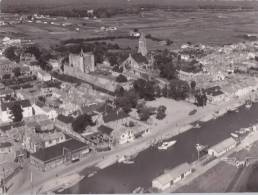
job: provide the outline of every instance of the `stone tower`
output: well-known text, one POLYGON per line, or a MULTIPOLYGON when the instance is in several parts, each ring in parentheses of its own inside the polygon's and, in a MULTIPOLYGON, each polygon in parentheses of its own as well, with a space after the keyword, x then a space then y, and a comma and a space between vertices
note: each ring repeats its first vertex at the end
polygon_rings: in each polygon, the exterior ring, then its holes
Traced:
POLYGON ((141 35, 139 39, 138 53, 141 53, 143 57, 144 56, 147 56, 148 50, 147 52, 146 39, 144 33, 141 33, 141 35))

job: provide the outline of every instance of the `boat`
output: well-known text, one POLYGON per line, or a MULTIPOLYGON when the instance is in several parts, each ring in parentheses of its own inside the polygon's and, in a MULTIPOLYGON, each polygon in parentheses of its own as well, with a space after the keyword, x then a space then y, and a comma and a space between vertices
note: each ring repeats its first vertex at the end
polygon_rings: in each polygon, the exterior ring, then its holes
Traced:
POLYGON ((126 164, 134 164, 135 162, 131 160, 124 160, 123 163, 126 164))
POLYGON ((200 128, 201 127, 199 123, 196 123, 194 126, 194 128, 200 128))
POLYGON ((237 131, 236 132, 236 133, 241 135, 246 134, 246 130, 245 129, 241 129, 237 131))
POLYGON ((98 172, 96 171, 95 171, 91 173, 87 176, 88 178, 93 176, 98 172))
POLYGON ((172 140, 172 141, 163 142, 162 145, 158 146, 158 149, 161 150, 166 150, 170 147, 171 147, 176 144, 176 140, 172 140))
POLYGON ((126 160, 125 156, 123 156, 118 159, 118 163, 121 163, 125 161, 126 160))
POLYGON ((252 101, 251 100, 247 100, 245 106, 248 110, 249 109, 252 107, 252 101))
POLYGON ((240 136, 236 135, 238 134, 232 133, 230 135, 235 138, 238 138, 240 136))
POLYGON ((144 188, 139 186, 140 187, 135 188, 132 192, 133 194, 140 193, 144 193, 144 188))

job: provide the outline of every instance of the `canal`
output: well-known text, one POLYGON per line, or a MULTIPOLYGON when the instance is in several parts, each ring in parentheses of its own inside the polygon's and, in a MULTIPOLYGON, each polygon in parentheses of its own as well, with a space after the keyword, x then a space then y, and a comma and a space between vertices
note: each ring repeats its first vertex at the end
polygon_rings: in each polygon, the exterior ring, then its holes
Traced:
POLYGON ((250 126, 258 122, 258 104, 253 104, 252 109, 246 109, 244 106, 239 109, 239 112, 234 112, 228 113, 221 117, 202 124, 200 128, 195 128, 171 139, 172 140, 177 140, 177 143, 172 147, 165 151, 161 151, 157 150, 157 147, 152 147, 140 153, 135 159, 135 164, 116 164, 98 172, 97 174, 90 178, 86 177, 80 183, 73 187, 61 193, 130 193, 139 186, 146 188, 149 188, 153 179, 163 173, 165 169, 171 169, 184 162, 192 162, 197 160, 197 153, 194 145, 197 143, 210 146, 214 145, 226 138, 230 136, 230 133, 241 128, 250 126))

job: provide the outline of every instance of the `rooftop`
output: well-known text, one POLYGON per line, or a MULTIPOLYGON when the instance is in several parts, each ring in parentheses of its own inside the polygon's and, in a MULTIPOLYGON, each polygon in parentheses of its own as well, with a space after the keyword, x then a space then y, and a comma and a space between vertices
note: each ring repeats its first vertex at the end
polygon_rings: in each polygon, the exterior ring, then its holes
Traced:
POLYGON ((34 153, 30 155, 44 162, 47 162, 52 160, 57 159, 63 156, 64 154, 64 149, 66 149, 72 152, 88 148, 88 145, 82 142, 78 141, 74 139, 70 139, 70 140, 64 142, 48 148, 43 149, 35 153, 34 153))
POLYGON ((5 110, 9 109, 16 104, 20 104, 22 108, 30 107, 31 105, 30 101, 28 100, 19 100, 21 101, 17 101, 2 103, 1 106, 1 110, 3 111, 7 111, 5 110))
POLYGON ((103 133, 109 135, 111 134, 114 129, 111 128, 104 125, 102 125, 98 127, 98 130, 103 133))
POLYGON ((227 148, 237 143, 236 142, 231 136, 230 138, 228 138, 221 142, 215 145, 210 148, 211 149, 219 153, 220 152, 221 152, 227 148))
POLYGON ((59 120, 60 121, 68 124, 73 122, 75 119, 73 117, 69 116, 62 115, 58 115, 57 120, 59 120))
POLYGON ((9 142, 2 142, 4 143, 0 143, 0 148, 12 147, 11 146, 13 145, 9 142))
POLYGON ((176 178, 182 174, 183 173, 191 169, 190 165, 186 162, 178 166, 166 173, 154 179, 155 180, 159 182, 160 184, 165 185, 168 183, 170 183, 170 181, 176 178))

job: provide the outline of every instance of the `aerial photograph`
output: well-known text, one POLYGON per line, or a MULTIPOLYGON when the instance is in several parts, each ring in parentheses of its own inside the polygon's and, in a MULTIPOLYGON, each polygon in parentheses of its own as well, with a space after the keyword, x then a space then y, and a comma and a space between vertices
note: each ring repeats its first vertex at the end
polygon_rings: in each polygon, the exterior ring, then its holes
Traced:
POLYGON ((94 194, 203 193, 258 192, 258 0, 0 0, 0 194, 94 194))

